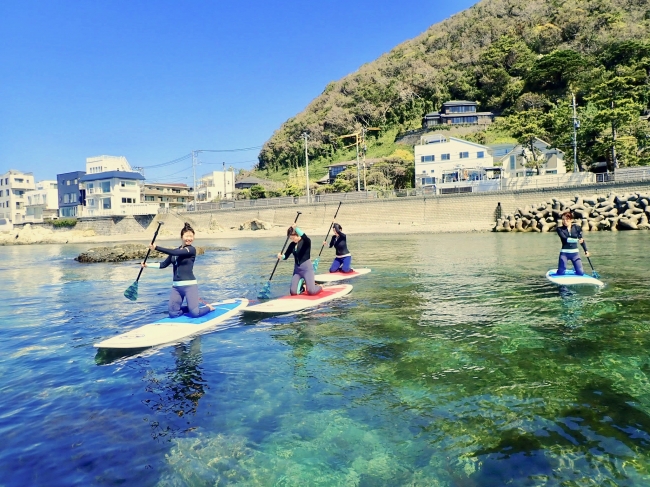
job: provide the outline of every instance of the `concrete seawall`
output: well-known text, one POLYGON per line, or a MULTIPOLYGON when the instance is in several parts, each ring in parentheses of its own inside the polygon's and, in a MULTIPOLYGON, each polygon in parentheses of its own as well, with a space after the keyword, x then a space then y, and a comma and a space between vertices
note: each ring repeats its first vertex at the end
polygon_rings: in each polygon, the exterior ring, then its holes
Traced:
MULTIPOLYGON (((503 215, 513 213, 518 208, 547 201, 551 198, 566 199, 579 195, 606 195, 610 193, 622 194, 636 192, 647 192, 650 188, 650 181, 632 183, 604 183, 571 187, 496 192, 472 193, 453 195, 412 197, 345 202, 341 207, 337 219, 347 230, 358 233, 390 231, 419 232, 444 232, 489 231, 494 227, 496 206, 500 202, 503 215)), ((296 206, 292 205, 267 208, 257 207, 158 215, 157 220, 161 219, 172 226, 188 221, 198 229, 213 228, 217 224, 226 229, 238 228, 245 221, 257 219, 279 226, 287 226, 294 220, 297 211, 302 211, 299 223, 304 228, 322 228, 330 225, 338 204, 338 202, 296 206)))

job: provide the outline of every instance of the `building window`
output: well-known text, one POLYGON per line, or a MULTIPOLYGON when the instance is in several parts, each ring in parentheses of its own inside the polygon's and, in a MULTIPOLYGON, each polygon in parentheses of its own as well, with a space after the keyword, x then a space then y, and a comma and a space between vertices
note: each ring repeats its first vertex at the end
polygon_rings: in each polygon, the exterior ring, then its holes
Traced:
POLYGON ((510 158, 510 170, 515 170, 516 166, 516 157, 513 155, 511 155, 510 158))
POLYGON ((104 193, 110 193, 110 181, 103 181, 100 183, 101 187, 101 192, 104 193))
POLYGON ((469 156, 469 152, 460 152, 459 156, 461 159, 466 158, 470 157, 469 156))
POLYGON ((484 151, 480 151, 478 152, 477 153, 477 158, 484 158, 484 151))
POLYGON ((66 180, 66 184, 68 187, 71 183, 71 180, 66 180))
POLYGON ((111 209, 111 198, 103 198, 101 199, 102 203, 102 208, 105 209, 111 209))
POLYGON ((78 194, 73 192, 73 193, 68 194, 70 195, 70 202, 72 203, 76 203, 78 200, 77 195, 78 194))
POLYGON ((69 193, 65 193, 63 199, 63 203, 66 204, 70 203, 70 195, 69 193))
POLYGON ((435 160, 435 156, 433 155, 427 155, 425 156, 421 156, 421 162, 434 162, 435 160))
POLYGON ((155 201, 155 197, 153 196, 145 196, 145 201, 155 201))
POLYGON ((448 154, 441 154, 441 160, 450 160, 450 154, 446 153, 448 154))
POLYGON ((92 194, 94 191, 94 187, 93 183, 87 183, 86 186, 87 193, 92 194))
POLYGON ((131 198, 122 198, 122 203, 126 203, 130 204, 131 203, 135 203, 135 199, 131 198))
POLYGON ((547 169, 546 174, 557 174, 557 170, 548 170, 547 169))

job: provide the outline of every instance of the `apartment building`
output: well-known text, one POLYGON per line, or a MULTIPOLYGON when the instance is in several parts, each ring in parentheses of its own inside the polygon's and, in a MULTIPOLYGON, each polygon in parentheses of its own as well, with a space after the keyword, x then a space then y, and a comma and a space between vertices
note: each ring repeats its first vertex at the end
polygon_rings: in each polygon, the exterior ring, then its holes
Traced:
POLYGON ((33 173, 11 169, 0 176, 0 218, 6 219, 13 224, 25 223, 26 210, 25 206, 26 200, 25 193, 35 190, 35 183, 33 173))
POLYGON ((235 181, 235 177, 234 170, 226 171, 213 171, 202 176, 198 182, 196 190, 196 199, 200 202, 209 202, 218 199, 233 199, 234 195, 235 181))
POLYGON ((192 188, 183 183, 145 183, 142 188, 141 198, 141 202, 149 204, 155 204, 162 208, 178 211, 187 210, 188 204, 194 200, 194 196, 192 193, 192 188))
POLYGON ((85 171, 74 171, 66 173, 57 174, 57 187, 58 197, 57 197, 59 212, 59 217, 64 218, 74 218, 82 216, 83 205, 82 204, 83 196, 81 190, 80 179, 86 174, 85 171))
POLYGON ((56 218, 58 215, 58 185, 56 180, 43 180, 35 184, 35 189, 25 193, 26 200, 25 207, 25 221, 32 223, 39 223, 46 219, 56 218))

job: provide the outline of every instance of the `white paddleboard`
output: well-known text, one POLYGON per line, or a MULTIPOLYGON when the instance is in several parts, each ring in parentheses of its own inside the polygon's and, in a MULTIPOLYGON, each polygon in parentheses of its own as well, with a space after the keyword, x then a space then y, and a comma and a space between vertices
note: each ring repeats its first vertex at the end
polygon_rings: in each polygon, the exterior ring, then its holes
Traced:
POLYGON ((244 298, 236 298, 210 304, 216 309, 196 319, 186 315, 175 318, 164 318, 154 323, 145 325, 93 345, 97 348, 132 349, 150 347, 178 341, 184 338, 201 333, 228 319, 239 312, 248 305, 248 300, 244 298))
POLYGON ((574 270, 566 270, 564 275, 556 275, 557 269, 551 269, 546 274, 546 278, 553 283, 560 285, 589 285, 604 286, 604 283, 598 279, 588 274, 576 275, 574 270))
POLYGON ((367 268, 362 268, 358 269, 355 269, 348 273, 344 273, 339 271, 332 273, 319 274, 315 275, 315 282, 320 283, 324 283, 340 281, 353 278, 358 276, 367 274, 371 272, 371 269, 367 268))
POLYGON ((320 293, 312 296, 305 294, 285 296, 281 298, 272 300, 248 307, 243 311, 247 313, 286 313, 298 311, 311 307, 317 306, 322 303, 336 299, 346 295, 351 292, 353 286, 345 284, 325 287, 320 293))

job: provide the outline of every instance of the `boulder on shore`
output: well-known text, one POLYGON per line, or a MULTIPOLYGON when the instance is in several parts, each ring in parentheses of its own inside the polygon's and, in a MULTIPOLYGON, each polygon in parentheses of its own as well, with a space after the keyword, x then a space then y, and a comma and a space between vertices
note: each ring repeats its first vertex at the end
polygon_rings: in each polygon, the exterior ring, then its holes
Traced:
POLYGON ((268 230, 272 228, 272 224, 257 219, 253 219, 243 223, 239 226, 239 230, 268 230))

